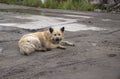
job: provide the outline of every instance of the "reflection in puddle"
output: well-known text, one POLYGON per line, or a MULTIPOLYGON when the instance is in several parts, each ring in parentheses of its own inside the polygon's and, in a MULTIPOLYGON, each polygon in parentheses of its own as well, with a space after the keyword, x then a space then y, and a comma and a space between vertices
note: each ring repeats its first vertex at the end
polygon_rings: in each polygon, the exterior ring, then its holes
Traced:
POLYGON ((67 31, 74 31, 87 30, 99 31, 100 30, 105 30, 105 29, 92 26, 88 26, 83 24, 72 23, 74 24, 68 24, 60 26, 63 27, 64 26, 67 31))
POLYGON ((92 18, 94 17, 87 16, 75 15, 66 15, 68 14, 64 15, 65 16, 73 17, 82 18, 86 18, 87 19, 92 18))
POLYGON ((52 27, 52 26, 55 27, 66 27, 64 28, 68 31, 72 31, 75 32, 73 31, 87 30, 99 31, 100 30, 107 30, 103 28, 93 27, 95 26, 89 26, 82 24, 75 24, 77 23, 69 24, 65 23, 67 24, 62 23, 64 24, 60 23, 54 23, 54 25, 50 24, 51 23, 39 24, 39 22, 29 22, 31 23, 22 24, 8 23, 2 24, 4 23, 0 24, 0 25, 5 26, 12 26, 16 27, 14 26, 26 29, 39 29, 47 27, 52 27), (48 26, 48 25, 49 25, 50 26, 48 26))
POLYGON ((113 21, 110 19, 102 19, 102 21, 113 21))
POLYGON ((13 23, 0 23, 0 26, 15 26, 15 24, 13 23))
POLYGON ((14 20, 14 18, 19 19, 24 19, 33 20, 31 22, 27 22, 21 23, 22 22, 14 23, 0 23, 1 27, 2 26, 17 27, 27 29, 39 29, 49 27, 63 27, 64 26, 65 27, 67 31, 72 31, 75 32, 73 31, 88 30, 94 30, 95 31, 104 30, 106 29, 96 27, 94 26, 89 26, 84 24, 76 23, 77 21, 77 19, 72 19, 57 17, 51 17, 39 15, 33 15, 27 16, 23 15, 25 16, 21 15, 23 16, 17 15, 19 16, 11 16, 14 20))

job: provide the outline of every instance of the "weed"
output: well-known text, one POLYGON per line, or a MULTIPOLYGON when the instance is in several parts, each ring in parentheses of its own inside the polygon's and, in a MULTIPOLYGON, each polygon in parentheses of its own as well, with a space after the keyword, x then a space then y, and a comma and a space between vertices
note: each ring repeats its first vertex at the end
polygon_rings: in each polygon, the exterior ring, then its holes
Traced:
POLYGON ((13 4, 22 5, 35 7, 50 8, 54 8, 52 9, 56 8, 61 9, 65 9, 80 10, 86 10, 91 11, 95 9, 96 7, 92 5, 88 2, 90 0, 45 0, 45 2, 46 3, 42 4, 41 0, 0 0, 1 3, 13 4))

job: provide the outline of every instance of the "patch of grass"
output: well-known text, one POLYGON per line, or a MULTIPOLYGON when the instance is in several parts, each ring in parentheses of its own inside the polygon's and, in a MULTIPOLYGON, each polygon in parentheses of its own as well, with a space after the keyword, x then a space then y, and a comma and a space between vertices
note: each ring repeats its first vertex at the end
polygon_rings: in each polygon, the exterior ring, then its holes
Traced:
POLYGON ((23 13, 36 14, 36 15, 41 14, 41 11, 40 10, 36 10, 24 9, 0 9, 1 12, 16 12, 23 13))
POLYGON ((55 0, 46 0, 46 2, 42 5, 45 5, 41 7, 46 8, 53 8, 64 9, 77 10, 86 10, 91 11, 95 9, 96 8, 85 0, 66 0, 62 1, 62 0, 61 1, 55 0))
POLYGON ((23 0, 22 3, 24 5, 29 6, 38 7, 42 5, 40 0, 23 0))
POLYGON ((97 7, 95 7, 89 3, 88 4, 88 0, 45 0, 45 3, 43 4, 42 5, 41 0, 0 0, 0 2, 10 4, 24 5, 29 6, 38 7, 47 8, 51 8, 56 9, 54 8, 63 9, 78 10, 84 10, 91 11, 95 9, 97 7))
POLYGON ((95 9, 95 7, 85 0, 78 0, 78 2, 74 2, 75 8, 78 10, 86 10, 91 11, 95 9))
POLYGON ((44 5, 40 7, 49 8, 58 8, 59 5, 57 4, 59 4, 58 1, 54 0, 46 0, 44 4, 42 4, 44 5))
POLYGON ((72 2, 72 0, 69 0, 67 1, 62 4, 61 3, 61 8, 66 9, 75 9, 75 7, 72 2))
POLYGON ((37 7, 41 6, 42 4, 40 0, 0 0, 1 3, 13 4, 22 5, 28 6, 37 7))

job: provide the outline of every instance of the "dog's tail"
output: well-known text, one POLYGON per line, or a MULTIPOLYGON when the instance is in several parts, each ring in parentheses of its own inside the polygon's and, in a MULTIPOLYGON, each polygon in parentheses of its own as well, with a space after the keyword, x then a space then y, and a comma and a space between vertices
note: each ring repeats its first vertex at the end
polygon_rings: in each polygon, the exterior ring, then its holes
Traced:
POLYGON ((35 45, 29 42, 25 41, 23 42, 20 44, 19 43, 20 52, 21 54, 28 55, 35 51, 35 45))

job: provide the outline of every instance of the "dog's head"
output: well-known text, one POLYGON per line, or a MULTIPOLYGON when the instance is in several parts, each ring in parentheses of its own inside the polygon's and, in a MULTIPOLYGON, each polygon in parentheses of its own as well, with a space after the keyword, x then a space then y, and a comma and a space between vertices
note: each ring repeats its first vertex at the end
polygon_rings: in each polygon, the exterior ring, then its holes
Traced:
POLYGON ((57 43, 57 44, 61 42, 61 41, 64 37, 64 32, 65 28, 63 27, 61 28, 49 28, 49 30, 51 37, 50 38, 52 42, 57 43))

